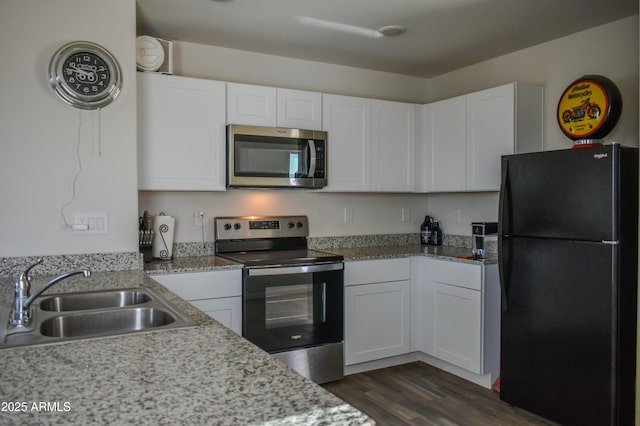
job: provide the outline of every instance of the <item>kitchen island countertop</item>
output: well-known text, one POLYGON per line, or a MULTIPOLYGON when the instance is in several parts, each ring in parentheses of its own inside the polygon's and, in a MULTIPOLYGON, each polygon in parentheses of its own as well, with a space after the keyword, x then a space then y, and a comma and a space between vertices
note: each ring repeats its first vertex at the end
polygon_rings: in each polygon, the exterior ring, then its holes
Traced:
MULTIPOLYGON (((197 326, 53 344, 0 349, 0 424, 154 424, 277 425, 374 425, 373 421, 364 414, 282 364, 260 349, 193 307, 158 284, 141 271, 95 273, 89 278, 73 277, 57 285, 50 293, 132 287, 151 287, 197 321, 197 326)), ((3 281, 0 291, 2 304, 11 303, 12 287, 3 281)), ((34 290, 47 281, 35 276, 34 290)))

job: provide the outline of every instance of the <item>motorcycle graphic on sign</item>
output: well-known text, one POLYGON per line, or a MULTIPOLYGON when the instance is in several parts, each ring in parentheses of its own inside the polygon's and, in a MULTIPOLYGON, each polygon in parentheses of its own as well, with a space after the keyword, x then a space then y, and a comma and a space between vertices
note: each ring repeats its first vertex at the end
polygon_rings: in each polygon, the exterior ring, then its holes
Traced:
POLYGON ((619 118, 622 106, 622 101, 620 93, 614 83, 606 77, 595 75, 587 75, 573 82, 563 93, 558 104, 557 115, 558 123, 564 134, 575 141, 584 140, 601 139, 611 131, 619 118))
POLYGON ((601 112, 599 105, 595 103, 590 101, 590 98, 588 98, 578 106, 573 108, 572 110, 565 110, 562 115, 563 121, 568 124, 569 122, 583 119, 586 116, 591 119, 599 119, 601 112))

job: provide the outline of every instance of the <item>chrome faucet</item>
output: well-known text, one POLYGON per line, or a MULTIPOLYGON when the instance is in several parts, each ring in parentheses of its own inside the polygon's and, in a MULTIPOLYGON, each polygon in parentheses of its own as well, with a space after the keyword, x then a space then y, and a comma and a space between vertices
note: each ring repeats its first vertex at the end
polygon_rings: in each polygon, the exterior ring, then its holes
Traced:
POLYGON ((29 325, 31 321, 31 306, 35 299, 50 287, 59 282, 74 275, 82 274, 86 277, 91 276, 91 271, 87 270, 78 270, 62 274, 54 278, 50 281, 39 291, 32 296, 30 292, 31 286, 31 277, 30 273, 33 268, 44 261, 40 258, 33 264, 28 267, 17 279, 14 284, 15 290, 15 298, 13 308, 10 315, 9 324, 15 327, 25 327, 29 325))

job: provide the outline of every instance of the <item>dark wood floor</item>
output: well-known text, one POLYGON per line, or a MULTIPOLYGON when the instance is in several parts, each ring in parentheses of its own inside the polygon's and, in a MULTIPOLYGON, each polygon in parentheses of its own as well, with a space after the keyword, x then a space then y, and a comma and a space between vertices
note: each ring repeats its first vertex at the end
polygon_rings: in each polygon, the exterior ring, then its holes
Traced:
POLYGON ((374 419, 378 426, 395 425, 473 425, 503 425, 507 426, 534 425, 543 425, 547 426, 555 424, 525 411, 511 406, 499 399, 498 393, 484 388, 421 362, 415 362, 398 366, 346 376, 343 380, 326 384, 323 387, 374 419))

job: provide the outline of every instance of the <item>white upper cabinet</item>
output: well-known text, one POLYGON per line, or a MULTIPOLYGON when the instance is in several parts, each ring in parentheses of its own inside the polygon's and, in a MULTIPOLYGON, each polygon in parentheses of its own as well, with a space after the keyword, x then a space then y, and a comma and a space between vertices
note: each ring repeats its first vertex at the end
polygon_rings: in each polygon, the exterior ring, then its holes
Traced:
POLYGON ((277 89, 272 87, 233 83, 227 83, 227 123, 234 124, 276 127, 277 119, 276 107, 277 89))
POLYGON ((417 128, 418 137, 416 161, 417 178, 416 189, 423 192, 466 191, 466 166, 465 162, 466 148, 466 129, 465 125, 466 105, 466 96, 460 96, 419 107, 419 118, 417 128))
POLYGON ((236 83, 227 83, 227 119, 229 124, 236 124, 260 126, 292 128, 315 130, 322 130, 322 93, 236 83))
POLYGON ((138 119, 138 185, 140 190, 225 190, 225 82, 150 73, 137 73, 138 119))
POLYGON ((466 184, 467 190, 494 190, 499 189, 500 185, 501 156, 515 153, 515 102, 515 84, 510 84, 479 92, 473 93, 467 96, 466 113, 467 142, 466 147, 466 165, 467 175, 466 184))
POLYGON ((325 190, 336 191, 366 191, 371 190, 371 145, 372 117, 371 113, 372 101, 368 99, 344 96, 323 94, 323 130, 328 131, 328 184, 325 190))
POLYGON ((277 88, 277 127, 293 128, 313 130, 322 130, 322 94, 317 92, 312 92, 296 90, 277 88))
POLYGON ((413 104, 385 101, 373 101, 372 110, 372 174, 373 178, 372 189, 379 191, 395 191, 408 192, 415 190, 415 174, 414 170, 415 142, 415 105, 413 104))
POLYGON ((417 190, 427 192, 488 191, 497 191, 500 187, 501 156, 515 153, 541 151, 543 134, 543 87, 519 83, 512 83, 501 86, 426 105, 420 108, 417 130, 419 135, 417 167, 425 167, 417 173, 417 190))
POLYGON ((414 157, 415 153, 415 104, 402 103, 326 94, 323 97, 323 130, 327 131, 329 140, 328 146, 329 160, 327 191, 365 191, 410 192, 415 189, 414 157))

